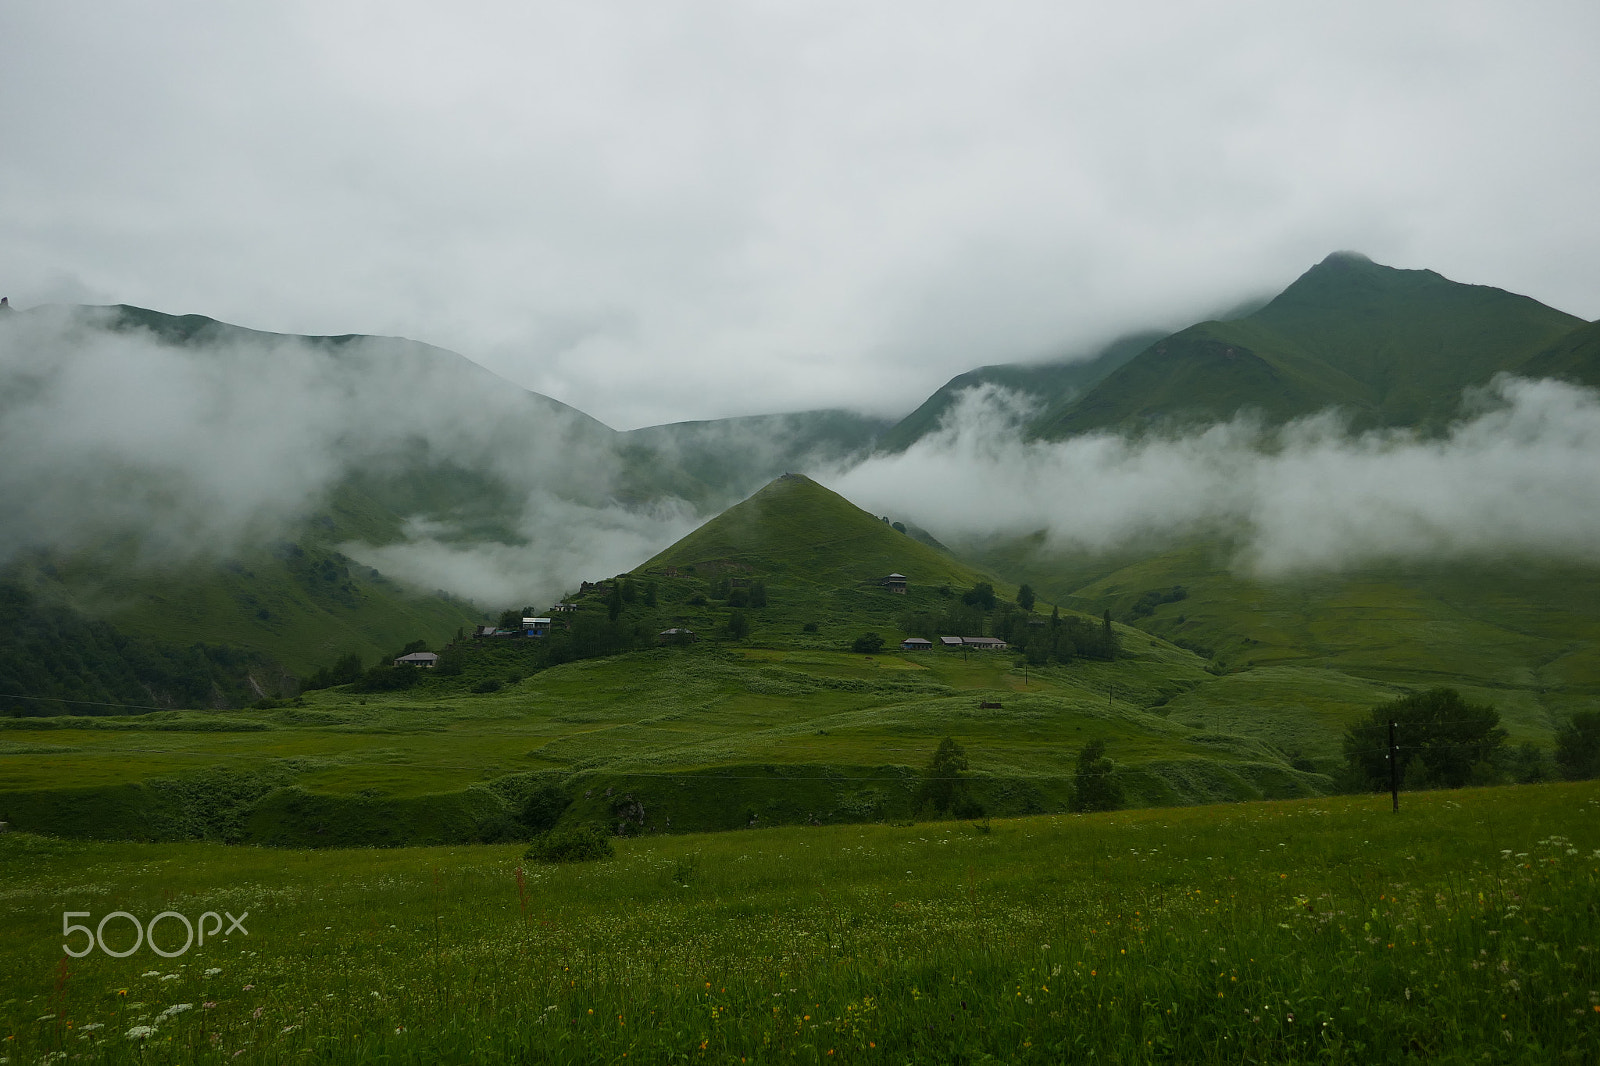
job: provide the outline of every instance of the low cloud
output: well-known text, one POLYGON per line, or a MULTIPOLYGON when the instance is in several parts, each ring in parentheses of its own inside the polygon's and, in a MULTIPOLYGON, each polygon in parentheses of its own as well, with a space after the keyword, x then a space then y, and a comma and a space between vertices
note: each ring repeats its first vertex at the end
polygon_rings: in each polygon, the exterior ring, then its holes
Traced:
POLYGON ((1184 436, 1135 439, 1102 433, 1059 442, 1023 443, 1017 433, 1028 414, 1025 401, 992 386, 968 391, 950 411, 939 430, 899 456, 876 458, 834 476, 833 487, 874 512, 900 514, 954 540, 1043 532, 1051 549, 1102 552, 1134 544, 1160 548, 1202 536, 1222 536, 1237 546, 1235 568, 1265 577, 1343 569, 1387 560, 1487 559, 1516 554, 1537 554, 1600 562, 1600 394, 1554 381, 1532 381, 1503 376, 1467 398, 1470 413, 1436 439, 1401 430, 1352 434, 1334 412, 1270 429, 1245 417, 1184 436))
MULTIPOLYGON (((694 524, 689 505, 670 497, 638 498, 638 474, 619 453, 615 433, 587 416, 521 389, 446 351, 404 341, 370 338, 335 344, 258 334, 225 333, 204 346, 174 345, 144 331, 118 328, 113 312, 62 308, 10 315, 0 322, 0 455, 0 566, 28 547, 70 552, 131 540, 143 564, 203 563, 295 534, 307 517, 330 508, 335 491, 353 474, 393 485, 420 470, 455 471, 480 481, 500 537, 478 535, 447 503, 435 514, 421 500, 400 544, 345 544, 346 553, 427 589, 441 588, 493 604, 557 594, 581 577, 614 574, 663 547, 694 524)), ((462 492, 468 511, 481 501, 462 492)))

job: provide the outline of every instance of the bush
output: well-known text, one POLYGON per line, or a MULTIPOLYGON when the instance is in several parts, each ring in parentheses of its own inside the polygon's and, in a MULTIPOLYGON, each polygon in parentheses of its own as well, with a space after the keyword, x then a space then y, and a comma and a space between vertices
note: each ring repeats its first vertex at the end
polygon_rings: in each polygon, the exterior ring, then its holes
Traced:
POLYGON ((873 654, 881 650, 884 645, 884 640, 878 633, 870 632, 857 637, 852 646, 852 650, 858 653, 873 654))
POLYGON ((802 631, 806 633, 814 633, 818 632, 818 624, 815 622, 807 622, 802 627, 802 631))
POLYGON ((610 838, 595 825, 582 825, 555 829, 541 834, 534 839, 524 856, 524 860, 548 863, 560 863, 590 861, 609 858, 614 855, 614 846, 610 838))
POLYGON ((472 687, 472 692, 480 694, 489 694, 499 691, 503 686, 500 680, 491 678, 481 681, 472 687))

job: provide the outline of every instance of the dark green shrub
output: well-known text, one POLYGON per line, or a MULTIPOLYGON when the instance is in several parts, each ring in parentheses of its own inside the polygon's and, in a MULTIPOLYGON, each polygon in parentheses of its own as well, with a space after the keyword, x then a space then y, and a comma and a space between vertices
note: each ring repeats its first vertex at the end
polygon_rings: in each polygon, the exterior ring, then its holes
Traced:
POLYGON ((610 838, 595 825, 583 825, 559 828, 538 835, 524 854, 524 860, 551 863, 560 863, 590 861, 609 858, 614 855, 614 846, 610 838))
POLYGON ((487 694, 499 691, 503 686, 501 680, 491 678, 481 681, 472 687, 472 692, 482 694, 487 694))
POLYGON ((884 640, 880 635, 874 632, 870 632, 860 636, 853 642, 852 650, 858 653, 873 654, 881 650, 884 645, 884 640))

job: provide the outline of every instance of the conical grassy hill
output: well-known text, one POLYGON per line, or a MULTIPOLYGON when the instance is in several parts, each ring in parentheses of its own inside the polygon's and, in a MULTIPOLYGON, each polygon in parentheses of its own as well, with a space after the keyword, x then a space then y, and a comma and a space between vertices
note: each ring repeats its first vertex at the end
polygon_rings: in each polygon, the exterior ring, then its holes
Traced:
POLYGON ((688 571, 704 575, 727 571, 790 585, 800 584, 840 588, 876 586, 891 572, 906 576, 909 586, 949 586, 963 589, 995 578, 901 532, 804 475, 785 474, 645 563, 638 572, 688 571))

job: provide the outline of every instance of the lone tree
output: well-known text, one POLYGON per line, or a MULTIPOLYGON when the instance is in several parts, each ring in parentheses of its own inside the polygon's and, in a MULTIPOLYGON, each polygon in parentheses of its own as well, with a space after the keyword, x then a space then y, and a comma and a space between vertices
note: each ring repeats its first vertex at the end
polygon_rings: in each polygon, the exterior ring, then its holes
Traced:
POLYGON ((1022 584, 1018 590, 1016 602, 1024 611, 1031 612, 1036 602, 1036 597, 1034 591, 1029 584, 1022 584))
POLYGON ((939 814, 946 814, 954 807, 958 808, 969 806, 966 782, 960 775, 969 765, 964 748, 951 737, 945 737, 940 742, 925 772, 918 804, 930 806, 939 814))
POLYGON ((1600 711, 1581 711, 1574 713, 1569 724, 1558 733, 1555 759, 1564 776, 1570 780, 1582 780, 1600 777, 1600 711))
POLYGON ((1495 709, 1487 704, 1469 704, 1455 689, 1439 688, 1409 695, 1373 708, 1368 716, 1350 727, 1343 738, 1343 748, 1352 777, 1369 789, 1380 791, 1389 788, 1389 722, 1395 722, 1398 766, 1401 783, 1410 788, 1452 788, 1494 782, 1500 776, 1495 764, 1507 738, 1495 709))
POLYGON ((749 622, 743 610, 735 610, 730 613, 727 623, 727 632, 730 637, 737 640, 741 640, 747 637, 749 632, 749 622))
POLYGON ((1086 744, 1078 756, 1074 780, 1073 805, 1075 810, 1086 812, 1116 810, 1124 802, 1124 795, 1112 761, 1105 756, 1106 744, 1101 740, 1094 740, 1086 744))

